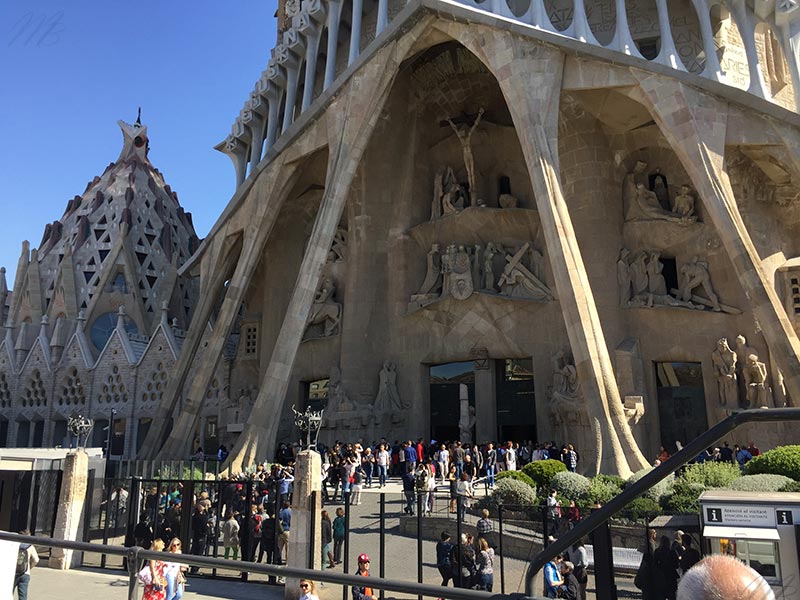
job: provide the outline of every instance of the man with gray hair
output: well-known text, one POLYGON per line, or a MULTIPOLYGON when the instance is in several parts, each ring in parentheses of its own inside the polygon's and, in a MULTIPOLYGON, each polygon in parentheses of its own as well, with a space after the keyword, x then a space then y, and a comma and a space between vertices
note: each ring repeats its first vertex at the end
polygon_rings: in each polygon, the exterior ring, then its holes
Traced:
POLYGON ((761 575, 751 568, 732 556, 715 554, 706 557, 685 573, 680 582, 677 591, 677 600, 775 600, 775 596, 769 585, 761 575))

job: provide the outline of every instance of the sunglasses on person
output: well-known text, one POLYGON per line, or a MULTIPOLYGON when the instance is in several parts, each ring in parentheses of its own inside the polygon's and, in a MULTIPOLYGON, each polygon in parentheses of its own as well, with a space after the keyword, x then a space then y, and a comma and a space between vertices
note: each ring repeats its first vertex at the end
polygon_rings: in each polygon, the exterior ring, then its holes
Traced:
POLYGON ((301 583, 300 586, 302 588, 308 588, 309 586, 309 584, 305 583, 301 583))

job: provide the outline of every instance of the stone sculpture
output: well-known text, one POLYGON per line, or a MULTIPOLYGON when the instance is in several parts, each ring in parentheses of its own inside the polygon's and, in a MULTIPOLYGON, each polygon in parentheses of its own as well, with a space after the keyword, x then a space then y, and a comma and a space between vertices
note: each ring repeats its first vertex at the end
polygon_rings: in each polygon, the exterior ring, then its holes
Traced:
POLYGON ((433 244, 427 256, 427 269, 425 279, 417 294, 419 296, 426 296, 433 293, 441 287, 441 267, 439 255, 439 244, 433 244))
POLYGON ((694 299, 693 292, 697 287, 702 287, 706 294, 711 304, 712 310, 718 312, 722 310, 717 297, 712 288, 708 271, 708 264, 694 256, 692 261, 682 266, 680 271, 682 275, 682 280, 680 288, 681 298, 685 303, 694 299))
POLYGON ((731 349, 726 338, 720 338, 717 343, 717 347, 712 354, 712 362, 717 380, 718 384, 719 400, 721 406, 738 407, 737 366, 737 353, 731 349))
POLYGON ((457 126, 449 117, 447 120, 457 137, 462 148, 464 163, 467 174, 470 194, 473 200, 473 205, 478 205, 477 194, 474 159, 471 146, 471 137, 478 126, 484 113, 484 109, 481 107, 475 120, 472 126, 468 128, 465 124, 457 126))
POLYGON ((373 408, 376 418, 383 415, 401 411, 405 408, 402 403, 397 389, 396 380, 397 379, 396 366, 387 360, 383 364, 382 368, 379 375, 379 388, 374 403, 373 408))
POLYGON ((498 283, 504 294, 513 298, 520 298, 541 301, 549 301, 553 299, 552 293, 522 262, 522 258, 528 253, 529 243, 525 243, 513 256, 506 254, 506 265, 498 283))
POLYGON ((767 374, 765 363, 761 362, 756 354, 748 354, 746 364, 743 369, 745 384, 747 392, 746 397, 747 408, 760 407, 768 407, 766 382, 767 374))
POLYGON ((627 420, 631 425, 637 424, 645 414, 644 400, 642 396, 625 396, 623 401, 624 407, 624 413, 627 420))
POLYGON ((652 252, 647 263, 648 287, 648 292, 654 295, 654 297, 667 295, 667 288, 665 279, 662 274, 663 270, 663 263, 659 260, 660 252, 652 252))
POLYGON ((446 168, 438 170, 434 178, 434 186, 433 197, 431 207, 431 216, 430 220, 434 221, 444 216, 457 213, 464 208, 464 192, 462 187, 457 181, 453 170, 450 166, 446 168))
POLYGON ((326 261, 330 263, 343 261, 345 258, 347 243, 347 229, 339 227, 336 232, 326 261))
POLYGON ((445 275, 449 280, 449 290, 451 295, 458 300, 466 300, 473 292, 473 283, 470 259, 463 245, 460 245, 457 250, 451 254, 451 259, 448 266, 449 272, 445 275))
POLYGON ((553 427, 559 432, 561 439, 574 440, 578 447, 591 448, 595 446, 588 435, 589 418, 585 398, 578 377, 577 370, 571 359, 565 356, 564 352, 560 351, 552 358, 553 378, 552 392, 549 408, 549 414, 553 427))
POLYGON ((339 367, 332 367, 329 378, 328 387, 328 402, 325 408, 328 415, 332 416, 339 413, 352 411, 354 407, 345 390, 341 380, 341 372, 339 367))
POLYGON ((431 206, 431 215, 430 220, 434 221, 438 219, 442 216, 442 207, 443 185, 444 171, 440 169, 437 172, 434 178, 434 187, 433 198, 431 206))
MULTIPOLYGON (((626 221, 666 221, 682 225, 688 225, 697 221, 696 216, 679 214, 663 208, 657 193, 646 188, 644 184, 635 180, 643 172, 647 164, 639 161, 632 172, 627 173, 623 182, 623 204, 625 208, 626 221)), ((663 185, 663 194, 666 201, 667 187, 663 185)))
POLYGON ((495 285, 493 261, 495 256, 498 252, 498 250, 494 243, 488 242, 485 249, 483 257, 483 282, 482 289, 486 291, 495 292, 496 290, 495 285))
POLYGON ((335 289, 335 284, 331 278, 324 278, 316 295, 309 314, 306 327, 306 339, 311 339, 311 337, 329 337, 338 332, 341 317, 342 305, 334 300, 335 289), (310 328, 318 325, 322 325, 321 335, 310 335, 310 328))
POLYGON ((482 266, 481 261, 481 251, 482 249, 480 243, 473 246, 471 257, 473 289, 476 290, 481 288, 482 281, 481 276, 481 270, 482 266))
POLYGON ((518 199, 514 196, 510 194, 506 193, 507 194, 500 194, 498 201, 498 205, 502 208, 506 209, 513 208, 517 208, 519 203, 518 199))
POLYGON ((632 278, 631 267, 628 263, 628 257, 631 253, 626 248, 622 248, 617 263, 617 280, 619 288, 619 297, 620 307, 624 308, 628 307, 632 296, 632 278))
POLYGON ((693 196, 691 195, 689 186, 683 185, 680 189, 680 193, 673 199, 672 211, 684 218, 687 218, 695 216, 695 201, 693 196))
POLYGON ((476 421, 475 410, 474 406, 468 405, 468 399, 464 398, 461 402, 461 406, 459 422, 459 439, 464 445, 472 443, 472 432, 476 421), (464 410, 464 405, 467 404, 466 410, 464 410))

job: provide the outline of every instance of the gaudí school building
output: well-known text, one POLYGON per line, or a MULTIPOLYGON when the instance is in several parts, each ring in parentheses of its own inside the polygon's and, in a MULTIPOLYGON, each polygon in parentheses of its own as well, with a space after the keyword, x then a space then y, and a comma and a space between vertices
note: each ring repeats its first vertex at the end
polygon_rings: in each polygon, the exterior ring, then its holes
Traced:
MULTIPOLYGON (((48 228, 37 250, 24 245, 13 293, 6 293, 6 335, 0 346, 0 436, 10 445, 61 444, 66 416, 77 410, 101 420, 116 409, 114 453, 127 457, 186 457, 198 443, 208 450, 227 444, 233 469, 273 455, 276 443, 297 439, 291 408, 326 407, 321 439, 552 440, 573 442, 582 454, 582 471, 629 473, 650 463, 661 445, 672 451, 741 407, 783 407, 800 398, 800 119, 797 102, 800 8, 795 2, 695 1, 408 0, 289 0, 278 7, 278 41, 226 139, 217 146, 232 159, 237 187, 207 237, 200 242, 175 196, 148 161, 146 127, 123 124, 124 154, 48 228)), ((748 429, 740 434, 767 447, 792 437, 791 424, 748 429)))

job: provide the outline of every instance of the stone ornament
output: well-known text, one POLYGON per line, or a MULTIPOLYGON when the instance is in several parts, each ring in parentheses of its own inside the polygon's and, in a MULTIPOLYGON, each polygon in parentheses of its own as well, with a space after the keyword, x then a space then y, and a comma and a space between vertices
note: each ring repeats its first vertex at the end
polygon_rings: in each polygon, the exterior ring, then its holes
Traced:
POLYGON ((69 418, 67 422, 67 429, 71 436, 75 437, 77 441, 76 447, 80 448, 85 448, 88 441, 88 438, 93 429, 94 423, 92 419, 78 415, 69 418))
POLYGON ((681 225, 690 225, 697 222, 697 217, 694 213, 694 198, 690 195, 688 186, 681 186, 681 192, 670 205, 668 197, 669 193, 665 177, 657 171, 650 178, 650 190, 639 179, 647 166, 646 162, 638 161, 633 170, 625 175, 623 182, 623 203, 626 221, 666 221, 681 225), (672 206, 670 211, 663 206, 672 206))
POLYGON ((468 178, 469 192, 475 205, 479 205, 482 203, 477 201, 477 191, 474 159, 471 146, 471 139, 481 120, 485 111, 482 106, 470 128, 465 123, 457 125, 448 117, 447 121, 457 137, 462 149, 464 163, 468 178))
POLYGON ((329 378, 328 389, 328 402, 325 408, 329 415, 335 415, 338 413, 348 412, 353 410, 354 406, 344 388, 341 378, 341 372, 339 367, 332 367, 329 378))
POLYGON ((339 227, 336 232, 328 255, 327 262, 331 263, 344 261, 345 259, 347 244, 347 230, 341 227, 339 227))
POLYGON ((768 407, 768 396, 766 384, 767 376, 767 372, 765 363, 761 362, 756 354, 752 353, 747 356, 746 363, 743 369, 746 391, 746 408, 763 407, 768 407))
POLYGON ((322 280, 309 313, 304 340, 319 338, 330 337, 339 332, 342 310, 342 305, 334 300, 336 288, 332 279, 328 277, 322 280))
POLYGON ((624 405, 624 414, 630 425, 637 425, 645 413, 644 400, 642 396, 625 396, 623 401, 624 405))
POLYGON ((464 245, 448 244, 444 253, 440 253, 441 244, 433 244, 427 256, 426 276, 417 293, 412 295, 409 308, 413 310, 449 297, 464 301, 476 292, 502 296, 507 298, 542 302, 552 301, 554 296, 548 287, 539 277, 543 267, 543 255, 531 247, 529 242, 508 250, 499 244, 488 242, 484 248, 479 244, 469 247, 464 245), (503 256, 506 263, 498 279, 496 275, 498 256, 503 256))
POLYGON ((737 353, 729 347, 727 338, 720 338, 717 343, 717 347, 712 354, 712 362, 718 385, 719 399, 720 406, 738 407, 737 361, 737 353))
POLYGON ((459 212, 465 207, 465 203, 466 193, 462 186, 457 181, 452 166, 445 169, 440 169, 436 174, 434 178, 434 190, 431 208, 431 216, 430 220, 434 221, 442 217, 459 212))

